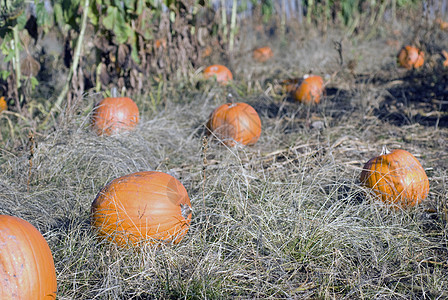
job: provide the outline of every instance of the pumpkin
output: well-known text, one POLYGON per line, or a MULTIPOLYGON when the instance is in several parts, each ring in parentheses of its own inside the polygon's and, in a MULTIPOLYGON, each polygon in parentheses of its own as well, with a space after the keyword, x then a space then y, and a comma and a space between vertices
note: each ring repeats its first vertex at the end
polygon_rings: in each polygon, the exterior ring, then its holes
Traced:
POLYGON ((98 135, 112 135, 121 132, 131 130, 138 124, 139 118, 139 110, 134 101, 127 97, 109 97, 111 98, 106 98, 99 102, 95 109, 94 109, 92 121, 92 126, 98 135))
POLYGON ((208 57, 212 54, 212 50, 211 46, 207 46, 206 48, 202 49, 201 54, 201 58, 205 58, 208 57))
POLYGON ((424 63, 424 54, 425 53, 413 46, 407 46, 403 47, 400 51, 398 55, 398 61, 399 65, 407 69, 418 68, 420 68, 424 63))
POLYGON ((271 48, 269 47, 263 47, 261 48, 255 49, 253 52, 253 59, 256 61, 261 62, 265 62, 273 57, 273 52, 271 48))
POLYGON ((297 89, 299 80, 298 78, 295 78, 291 79, 286 79, 281 81, 281 83, 282 91, 286 94, 292 94, 297 89))
POLYGON ((192 215, 190 199, 184 186, 176 179, 170 175, 161 172, 147 171, 134 173, 114 179, 101 190, 93 202, 91 210, 92 215, 91 219, 92 225, 100 237, 106 238, 121 247, 129 245, 138 246, 142 244, 176 244, 180 242, 189 230, 192 215))
POLYGON ((445 59, 445 61, 443 61, 443 66, 447 68, 448 68, 448 52, 444 50, 442 50, 442 54, 445 59))
POLYGON ((439 18, 434 21, 438 24, 439 24, 441 30, 448 30, 448 22, 443 21, 443 20, 439 18))
POLYGON ((32 225, 28 222, 18 217, 5 215, 0 215, 0 299, 21 299, 25 300, 32 299, 56 299, 57 283, 54 262, 51 251, 46 241, 39 231, 32 225))
POLYGON ((0 97, 0 112, 7 110, 7 103, 4 96, 0 97))
POLYGON ((204 77, 207 79, 212 78, 216 78, 216 81, 222 84, 226 84, 229 81, 233 80, 233 77, 231 71, 226 67, 222 65, 218 65, 216 64, 214 65, 208 66, 203 72, 204 77))
POLYGON ((156 39, 154 42, 154 46, 156 49, 161 48, 165 48, 167 47, 167 43, 166 39, 156 39))
POLYGON ((209 119, 207 126, 210 131, 227 145, 233 147, 238 143, 244 145, 251 145, 256 143, 261 134, 261 122, 258 114, 253 107, 245 103, 228 103, 222 105, 214 110, 209 119))
POLYGON ((427 197, 429 190, 429 182, 426 174, 420 163, 413 155, 406 151, 401 149, 397 149, 390 152, 385 146, 380 156, 373 158, 367 162, 364 166, 360 176, 360 180, 362 184, 370 189, 380 197, 386 204, 396 207, 411 207, 417 205, 427 197))
POLYGON ((305 78, 297 89, 293 93, 293 98, 297 101, 301 102, 305 104, 319 103, 324 91, 324 83, 322 77, 315 75, 308 75, 310 76, 305 76, 305 78))

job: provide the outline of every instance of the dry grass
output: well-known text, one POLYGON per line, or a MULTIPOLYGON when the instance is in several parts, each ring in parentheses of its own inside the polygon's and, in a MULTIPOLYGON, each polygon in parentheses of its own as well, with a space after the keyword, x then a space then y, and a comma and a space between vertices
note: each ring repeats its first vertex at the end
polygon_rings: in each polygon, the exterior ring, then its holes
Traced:
MULTIPOLYGON (((419 114, 419 103, 408 94, 409 82, 437 71, 441 74, 438 82, 447 83, 447 70, 427 68, 408 77, 394 66, 396 49, 386 46, 385 38, 372 41, 343 39, 344 59, 358 61, 354 72, 339 66, 333 40, 341 40, 341 36, 335 35, 324 40, 308 38, 279 42, 274 60, 265 64, 254 64, 248 54, 229 62, 238 82, 234 86, 223 87, 195 80, 172 84, 162 96, 164 105, 154 109, 145 97, 136 100, 142 109, 141 122, 134 132, 113 137, 98 137, 88 129, 89 118, 84 112, 98 96, 87 96, 78 116, 69 119, 46 136, 37 136, 30 173, 29 152, 24 132, 20 142, 8 144, 2 152, 0 181, 1 213, 19 216, 31 222, 43 233, 53 253, 57 271, 58 299, 246 298, 345 299, 438 299, 448 297, 447 211, 448 189, 448 128, 446 122, 446 104, 437 111, 439 122, 419 114), (138 252, 117 249, 114 245, 96 239, 89 225, 90 205, 101 188, 112 178, 143 170, 159 170, 173 175, 185 185, 193 205, 193 219, 190 231, 180 245, 155 249, 149 247, 138 252), (389 211, 359 186, 358 177, 363 164, 386 146, 407 149, 420 160, 430 179, 430 193, 427 201, 416 209, 405 211, 389 211), (225 102, 230 91, 237 100, 251 103, 260 114, 263 126, 262 137, 254 147, 230 149, 211 139, 206 150, 202 149, 204 124, 212 109, 225 102), (301 76, 310 69, 317 74, 330 75, 327 95, 320 106, 309 109, 282 97, 277 84, 282 79, 301 76), (403 98, 391 97, 396 88, 401 89, 403 98), (17 143, 23 146, 10 148, 17 143)), ((439 39, 440 47, 448 48, 446 43, 439 39)), ((248 37, 246 45, 257 45, 248 37)), ((447 102, 446 92, 438 100, 447 102)), ((241 42, 239 46, 244 50, 250 48, 241 42)))

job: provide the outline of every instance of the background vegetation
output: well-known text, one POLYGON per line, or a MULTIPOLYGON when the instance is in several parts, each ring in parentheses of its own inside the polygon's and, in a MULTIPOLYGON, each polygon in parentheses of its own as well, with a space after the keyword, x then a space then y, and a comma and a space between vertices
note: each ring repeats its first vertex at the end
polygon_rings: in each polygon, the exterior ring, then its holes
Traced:
POLYGON ((40 229, 50 246, 57 266, 58 299, 248 298, 336 298, 439 299, 448 297, 447 233, 448 139, 448 70, 443 67, 441 51, 448 48, 448 34, 436 19, 447 20, 445 1, 415 1, 177 1, 35 1, 4 1, 1 7, 1 95, 7 99, 8 109, 0 114, 0 213, 22 217, 40 229), (135 171, 159 170, 177 177, 186 187, 193 205, 193 218, 190 231, 180 245, 134 251, 119 249, 95 237, 89 225, 90 205, 101 188, 112 179, 135 171), (391 212, 358 184, 362 164, 379 153, 382 146, 407 149, 420 160, 430 179, 429 199, 416 209, 391 212), (204 125, 212 109, 232 99, 251 104, 260 115, 264 132, 254 147, 228 149, 217 140, 204 139, 204 125), (89 129, 91 107, 114 89, 138 102, 142 120, 134 132, 111 137, 98 137, 89 129), (282 80, 300 78, 310 71, 326 79, 326 94, 320 106, 306 107, 293 102, 282 92, 282 80), (396 67, 396 52, 405 44, 415 44, 426 52, 423 69, 407 71, 396 67), (235 82, 224 87, 201 79, 201 69, 211 63, 223 63, 233 71, 235 82), (274 58, 263 65, 251 60, 251 49, 267 45, 274 49, 274 58))

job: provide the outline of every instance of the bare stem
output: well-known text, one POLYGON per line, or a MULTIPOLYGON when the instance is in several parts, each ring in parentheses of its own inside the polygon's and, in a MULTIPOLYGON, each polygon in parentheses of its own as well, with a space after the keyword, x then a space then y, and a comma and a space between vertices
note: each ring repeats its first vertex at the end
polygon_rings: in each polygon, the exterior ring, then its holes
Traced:
POLYGON ((72 76, 76 71, 78 67, 80 56, 84 38, 87 21, 89 10, 89 4, 90 6, 89 0, 85 0, 83 11, 81 27, 80 33, 76 44, 73 62, 69 71, 68 77, 62 90, 43 123, 42 126, 45 126, 49 119, 51 114, 55 112, 56 110, 60 110, 61 105, 68 92, 72 76))
POLYGON ((21 79, 20 58, 20 43, 18 25, 13 26, 13 41, 12 43, 14 52, 13 67, 15 71, 16 78, 17 100, 17 107, 20 107, 20 95, 19 93, 21 85, 21 79))
POLYGON ((223 41, 226 42, 227 40, 227 19, 226 4, 225 0, 221 0, 222 19, 222 23, 223 37, 223 41))
POLYGON ((236 28, 236 23, 237 5, 237 0, 233 0, 232 8, 231 21, 230 28, 230 32, 229 51, 232 52, 233 52, 234 40, 236 28))

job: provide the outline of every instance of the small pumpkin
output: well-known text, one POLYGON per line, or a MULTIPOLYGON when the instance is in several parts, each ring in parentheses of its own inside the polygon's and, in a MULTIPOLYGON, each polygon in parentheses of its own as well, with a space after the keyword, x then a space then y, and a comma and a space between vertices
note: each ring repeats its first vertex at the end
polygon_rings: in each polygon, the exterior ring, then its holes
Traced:
POLYGON ((258 114, 253 107, 245 103, 226 103, 215 109, 211 115, 207 124, 208 129, 228 146, 233 147, 238 143, 244 145, 252 145, 257 142, 261 134, 261 121, 258 114))
POLYGON ((434 21, 438 24, 439 24, 441 30, 448 30, 448 22, 443 21, 443 20, 439 18, 434 21))
POLYGON ((273 52, 271 48, 269 47, 260 47, 262 48, 255 49, 253 52, 253 59, 256 61, 261 62, 265 62, 272 58, 273 56, 273 52))
POLYGON ((167 40, 165 39, 156 39, 154 42, 154 46, 156 49, 161 48, 166 48, 167 46, 167 40))
POLYGON ((8 107, 7 108, 7 103, 4 96, 3 96, 1 97, 0 98, 0 112, 5 111, 6 111, 8 107))
POLYGON ((313 75, 308 75, 310 76, 305 76, 305 78, 297 89, 293 93, 293 98, 297 101, 307 104, 319 103, 324 91, 324 82, 321 76, 313 75))
POLYGON ((423 168, 418 160, 410 153, 401 149, 397 149, 390 152, 385 146, 380 156, 373 158, 367 162, 364 166, 360 176, 360 180, 363 185, 369 188, 381 198, 386 204, 396 207, 403 207, 403 208, 415 206, 421 202, 427 197, 429 190, 429 183, 428 178, 423 168))
POLYGON ((442 50, 442 55, 445 59, 443 62, 443 66, 447 68, 448 68, 448 52, 444 50, 442 50))
POLYGON ((114 179, 103 188, 92 203, 92 215, 91 219, 92 225, 100 236, 106 238, 121 247, 129 245, 138 246, 142 244, 176 244, 180 242, 189 230, 192 215, 190 199, 184 186, 174 177, 165 173, 152 171, 134 173, 114 179))
POLYGON ((296 90, 298 87, 299 79, 297 78, 293 78, 295 79, 287 79, 282 81, 281 84, 283 91, 286 94, 293 94, 296 90))
POLYGON ((398 61, 399 65, 409 70, 413 68, 417 69, 424 65, 424 52, 420 50, 413 46, 407 45, 401 49, 398 55, 398 61))
POLYGON ((233 80, 233 76, 230 70, 226 67, 222 65, 215 64, 215 65, 208 66, 203 72, 204 77, 207 79, 211 78, 215 78, 217 82, 222 83, 220 84, 225 84, 232 80, 233 80))
POLYGON ((208 46, 204 48, 201 51, 201 58, 205 58, 208 57, 212 54, 212 50, 211 46, 208 46))
POLYGON ((112 135, 121 132, 133 129, 139 123, 139 109, 133 100, 127 97, 108 97, 99 102, 93 112, 92 122, 92 126, 98 135, 112 135))
POLYGON ((30 223, 18 217, 5 215, 0 215, 0 299, 21 299, 25 300, 32 299, 56 299, 57 285, 56 275, 53 257, 50 249, 46 241, 39 231, 30 223))

